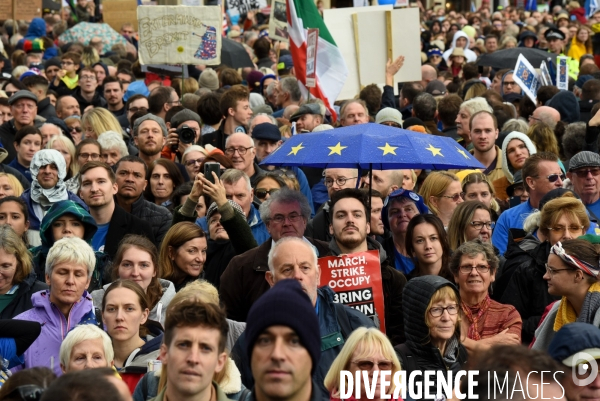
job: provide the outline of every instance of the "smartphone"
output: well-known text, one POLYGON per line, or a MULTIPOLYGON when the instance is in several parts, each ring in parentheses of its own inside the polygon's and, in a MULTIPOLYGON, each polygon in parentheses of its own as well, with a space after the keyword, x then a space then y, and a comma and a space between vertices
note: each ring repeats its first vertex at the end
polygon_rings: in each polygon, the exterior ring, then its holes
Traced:
POLYGON ((216 176, 220 178, 220 163, 216 162, 206 162, 204 166, 204 175, 207 180, 214 184, 215 182, 212 172, 215 172, 216 176))

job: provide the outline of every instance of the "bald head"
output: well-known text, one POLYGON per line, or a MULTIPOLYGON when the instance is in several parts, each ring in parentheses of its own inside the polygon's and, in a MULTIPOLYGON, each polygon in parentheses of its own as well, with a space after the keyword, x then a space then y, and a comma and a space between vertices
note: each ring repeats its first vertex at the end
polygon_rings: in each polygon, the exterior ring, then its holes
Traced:
POLYGON ((531 125, 539 121, 543 122, 550 126, 553 129, 555 129, 557 122, 560 121, 560 113, 555 109, 551 107, 547 106, 541 106, 535 109, 530 120, 530 125, 531 125))
POLYGON ((286 107, 283 114, 283 118, 289 120, 293 114, 297 111, 298 111, 299 107, 298 105, 291 105, 286 107))
POLYGON ((433 81, 433 80, 437 79, 437 73, 434 67, 430 65, 424 65, 421 67, 422 79, 421 83, 424 88, 425 88, 429 82, 433 81))

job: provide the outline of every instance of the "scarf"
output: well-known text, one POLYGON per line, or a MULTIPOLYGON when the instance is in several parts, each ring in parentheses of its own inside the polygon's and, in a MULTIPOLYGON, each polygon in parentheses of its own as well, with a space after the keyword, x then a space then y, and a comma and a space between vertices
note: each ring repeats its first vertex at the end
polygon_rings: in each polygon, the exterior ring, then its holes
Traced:
POLYGON ((561 300, 554 323, 553 330, 556 332, 566 324, 572 323, 576 321, 581 322, 590 323, 592 322, 597 311, 600 307, 600 283, 596 282, 590 286, 583 303, 580 315, 578 317, 573 307, 565 296, 561 300))
POLYGON ((42 149, 35 154, 31 162, 30 169, 32 175, 31 194, 31 199, 42 207, 45 212, 53 203, 68 199, 68 192, 64 180, 66 176, 66 163, 64 158, 57 150, 51 149, 42 149), (46 189, 39 184, 37 177, 41 168, 50 164, 56 164, 58 171, 58 181, 54 187, 46 189))
POLYGON ((461 302, 461 307, 466 317, 470 324, 469 327, 467 337, 476 341, 482 340, 481 339, 478 325, 479 321, 485 312, 489 309, 491 300, 487 293, 486 296, 479 304, 472 306, 467 305, 465 302, 461 302))

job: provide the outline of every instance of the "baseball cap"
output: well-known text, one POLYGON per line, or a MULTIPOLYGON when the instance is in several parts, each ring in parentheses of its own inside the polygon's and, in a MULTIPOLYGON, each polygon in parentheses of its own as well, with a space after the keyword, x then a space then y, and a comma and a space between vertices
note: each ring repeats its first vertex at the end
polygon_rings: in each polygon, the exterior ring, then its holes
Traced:
POLYGON ((420 214, 429 214, 429 208, 425 204, 423 198, 415 192, 401 188, 388 195, 384 202, 384 206, 382 210, 382 220, 386 228, 390 228, 389 224, 388 211, 389 206, 392 200, 403 197, 408 199, 414 203, 419 211, 420 214))
POLYGON ((594 359, 600 359, 600 329, 589 323, 573 322, 573 323, 564 325, 554 336, 548 348, 548 352, 551 357, 562 364, 573 368, 583 362, 579 353, 586 353, 594 359))

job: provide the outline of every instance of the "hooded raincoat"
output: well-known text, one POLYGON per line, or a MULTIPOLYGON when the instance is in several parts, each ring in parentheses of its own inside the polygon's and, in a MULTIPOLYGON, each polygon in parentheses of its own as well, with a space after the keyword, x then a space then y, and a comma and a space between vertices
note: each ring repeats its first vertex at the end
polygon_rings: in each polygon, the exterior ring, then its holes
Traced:
POLYGON ((453 51, 456 46, 456 42, 458 38, 463 37, 467 39, 467 43, 464 49, 464 53, 466 62, 474 62, 478 59, 476 53, 470 50, 470 40, 468 36, 465 32, 458 30, 454 35, 452 43, 450 48, 443 53, 443 58, 448 64, 449 58, 453 51))

